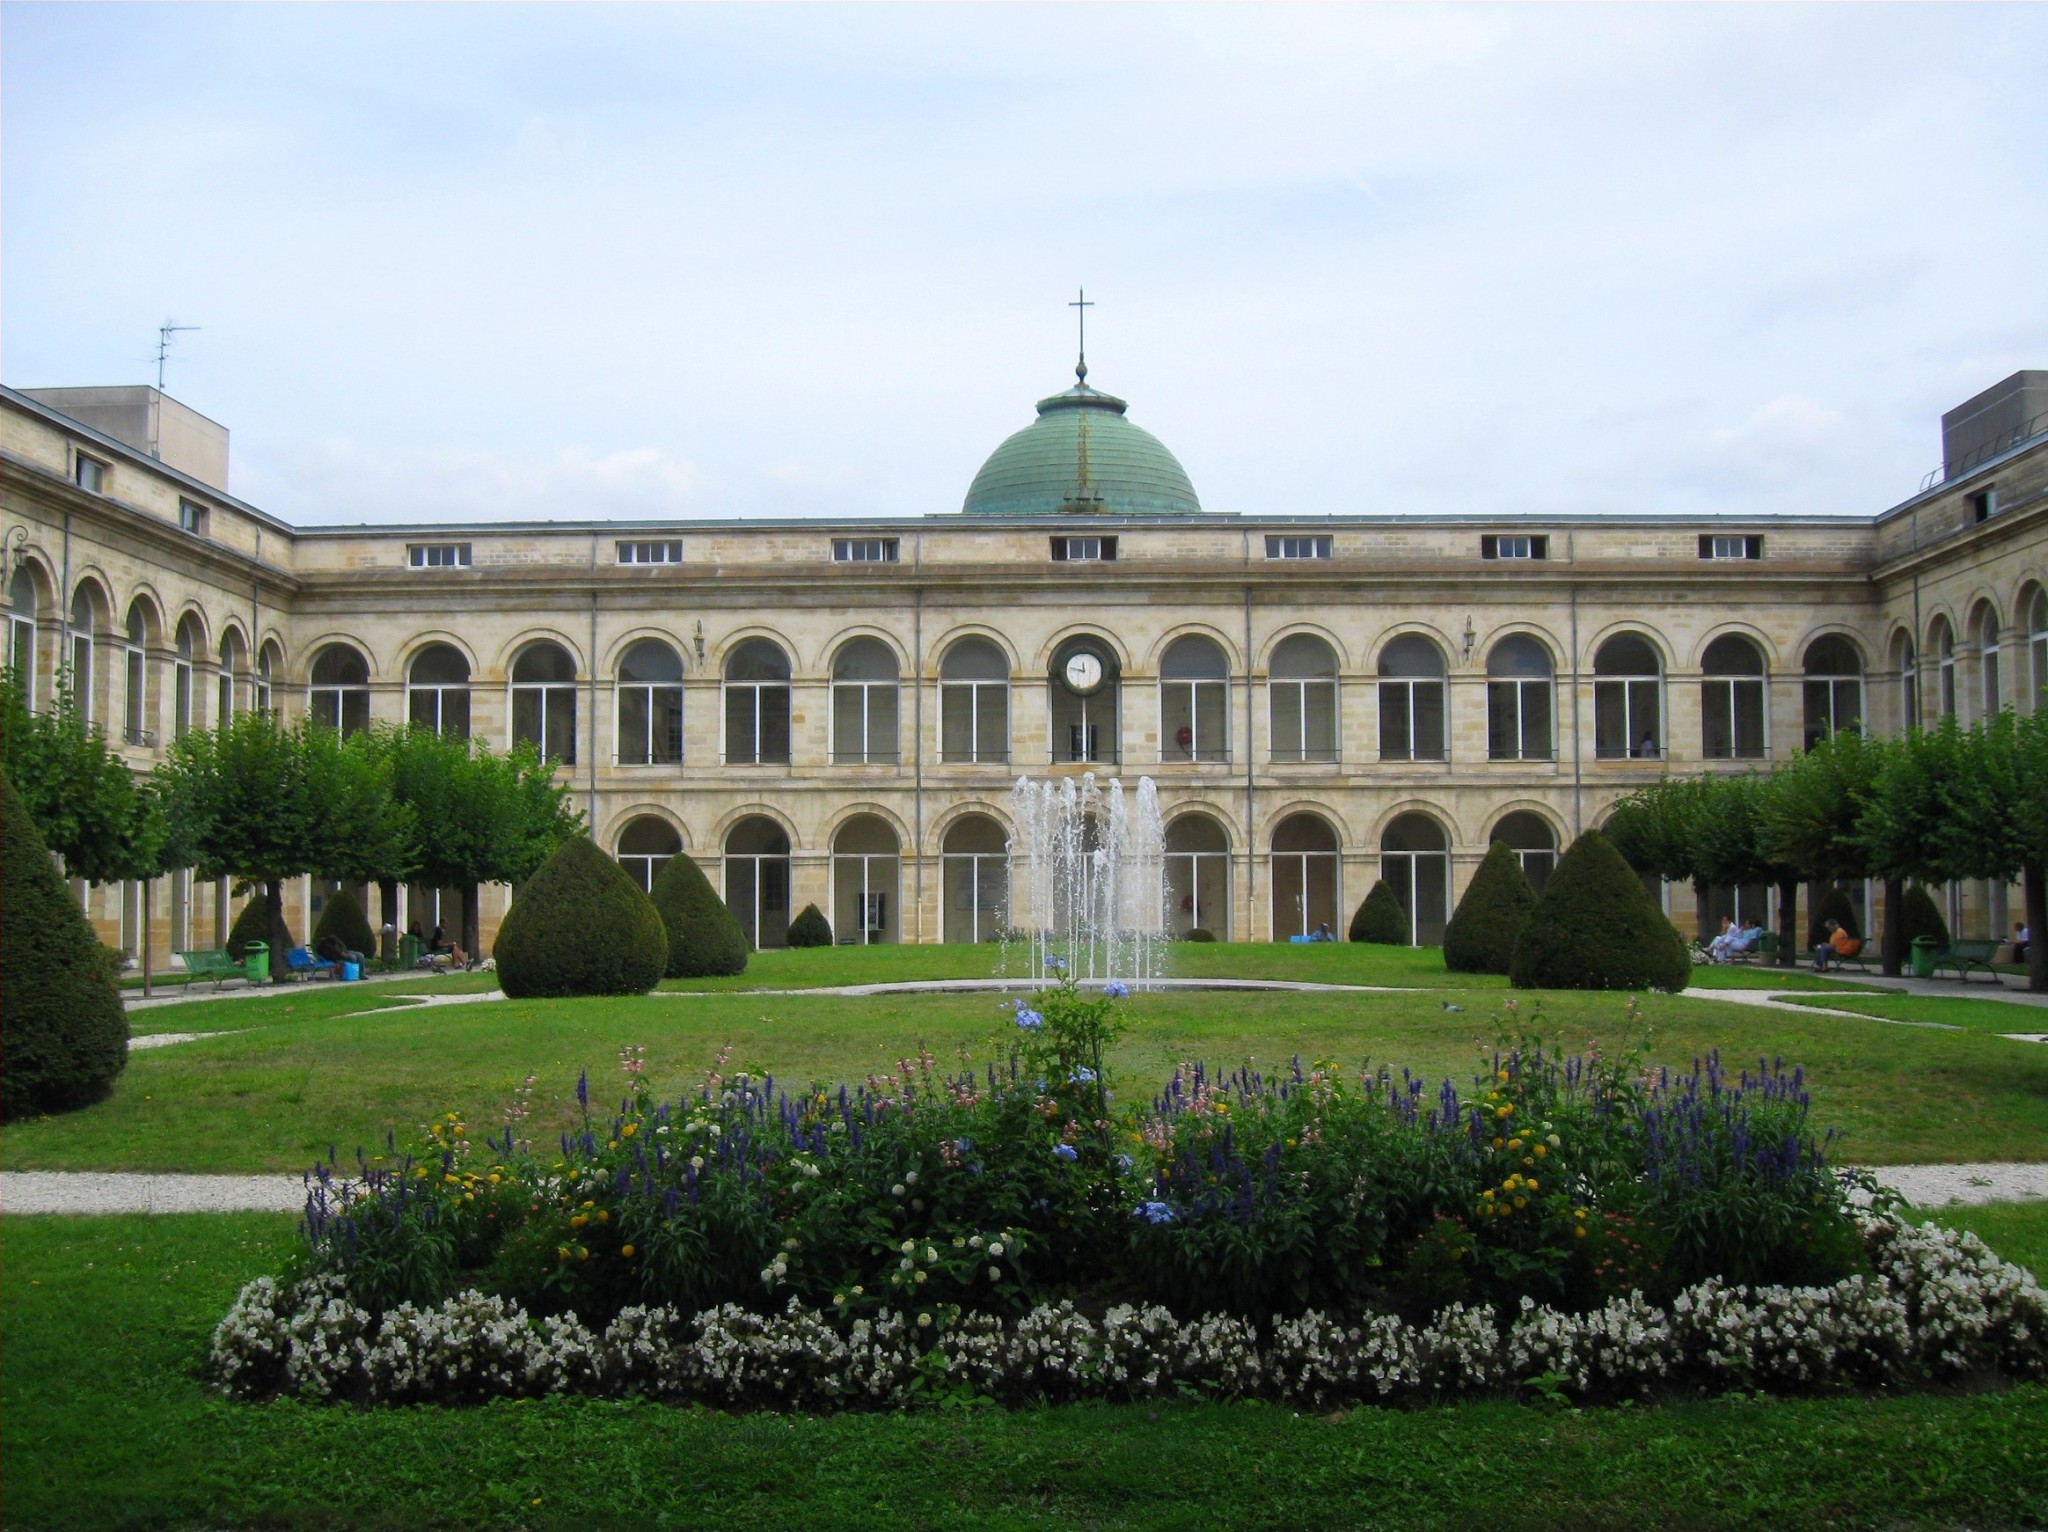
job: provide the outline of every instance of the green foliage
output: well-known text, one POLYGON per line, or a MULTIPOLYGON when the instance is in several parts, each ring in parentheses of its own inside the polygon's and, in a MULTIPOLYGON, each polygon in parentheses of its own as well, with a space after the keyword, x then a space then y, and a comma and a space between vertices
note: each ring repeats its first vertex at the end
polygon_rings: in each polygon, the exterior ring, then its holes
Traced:
POLYGON ((1796 869, 1800 878, 1828 882, 1872 876, 1876 872, 1863 828, 1887 760, 1887 743, 1846 730, 1820 742, 1773 770, 1758 808, 1762 839, 1774 859, 1796 869))
POLYGON ((666 974, 673 979, 738 975, 746 970, 750 951, 743 928, 712 887, 695 860, 686 851, 671 858, 652 885, 651 896, 665 928, 667 945, 666 974))
POLYGON ((1861 941, 1864 935, 1857 918, 1854 904, 1847 890, 1840 887, 1831 886, 1824 890, 1814 909, 1809 925, 1807 943, 1809 949, 1829 939, 1827 925, 1830 920, 1837 922, 1854 937, 1861 941))
POLYGON ((335 936, 346 950, 370 954, 378 952, 376 935, 361 905, 350 890, 344 886, 329 894, 312 933, 312 942, 316 946, 329 936, 335 936))
POLYGON ((832 929, 817 904, 808 904, 789 925, 787 936, 788 947, 795 948, 828 947, 833 943, 832 929))
POLYGON ((1512 986, 1527 989, 1683 989, 1692 964, 1683 939, 1649 897, 1636 874, 1603 833, 1588 830, 1561 857, 1517 942, 1510 972, 1512 986))
POLYGON ((1697 830, 1703 804, 1704 790, 1701 779, 1665 777, 1620 798, 1609 813, 1604 833, 1629 866, 1639 872, 1654 873, 1672 882, 1692 882, 1701 877, 1697 830))
POLYGON ((642 994, 652 988, 662 976, 667 951, 662 922, 653 904, 624 871, 584 836, 566 841, 520 888, 498 932, 495 954, 500 985, 510 997, 642 994))
POLYGON ((1925 887, 1916 883, 1907 888, 1901 913, 1904 940, 1909 946, 1916 937, 1932 937, 1944 950, 1950 945, 1951 933, 1938 905, 1925 887))
MULTIPOLYGON (((231 924, 226 949, 238 963, 245 958, 249 944, 259 942, 287 948, 296 945, 293 935, 279 908, 273 921, 267 886, 257 885, 250 892, 250 896, 231 924)), ((279 971, 274 962, 273 976, 279 971)))
POLYGON ((0 673, 0 767, 16 789, 46 848, 63 858, 68 875, 94 882, 153 876, 167 869, 159 861, 165 831, 151 798, 139 793, 134 775, 81 714, 66 675, 60 674, 54 699, 47 709, 32 714, 24 703, 19 674, 11 667, 0 673))
POLYGON ((1205 927, 1191 927, 1182 936, 1182 940, 1193 943, 1214 943, 1218 940, 1214 933, 1205 927))
POLYGON ((129 1031, 114 976, 91 926, 54 866, 26 807, 10 779, 0 773, 0 970, 0 1119, 78 1108, 104 1099, 126 1062, 129 1031))
POLYGON ((1443 952, 1447 971, 1506 975, 1510 971, 1515 943, 1538 899, 1515 852, 1504 843, 1495 841, 1476 870, 1446 929, 1443 952))
POLYGON ((1378 879, 1354 914, 1347 933, 1350 942, 1402 946, 1410 946, 1411 926, 1409 917, 1390 885, 1383 879, 1378 879))

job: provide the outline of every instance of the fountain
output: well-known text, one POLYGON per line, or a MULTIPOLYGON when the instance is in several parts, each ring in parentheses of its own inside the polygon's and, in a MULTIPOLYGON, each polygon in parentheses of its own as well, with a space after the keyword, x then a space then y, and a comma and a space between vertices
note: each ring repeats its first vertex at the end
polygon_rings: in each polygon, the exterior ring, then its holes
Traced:
POLYGON ((1141 777, 1132 793, 1113 777, 1103 789, 1091 773, 1038 782, 1020 776, 1012 791, 1014 835, 1010 843, 1010 925, 1028 941, 1028 972, 1033 979, 1051 979, 1063 970, 1082 980, 1120 980, 1136 988, 1162 976, 1167 939, 1163 825, 1155 784, 1141 777))

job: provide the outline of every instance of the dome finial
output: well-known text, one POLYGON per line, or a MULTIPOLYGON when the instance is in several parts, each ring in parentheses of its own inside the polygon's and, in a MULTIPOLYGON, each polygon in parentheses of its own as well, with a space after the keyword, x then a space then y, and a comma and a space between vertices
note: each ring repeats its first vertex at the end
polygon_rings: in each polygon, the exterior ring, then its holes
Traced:
POLYGON ((1077 365, 1075 370, 1078 384, 1085 386, 1088 373, 1085 358, 1085 308, 1095 306, 1093 302, 1085 299, 1085 289, 1080 287, 1077 291, 1077 300, 1067 306, 1076 308, 1079 328, 1079 340, 1077 365))

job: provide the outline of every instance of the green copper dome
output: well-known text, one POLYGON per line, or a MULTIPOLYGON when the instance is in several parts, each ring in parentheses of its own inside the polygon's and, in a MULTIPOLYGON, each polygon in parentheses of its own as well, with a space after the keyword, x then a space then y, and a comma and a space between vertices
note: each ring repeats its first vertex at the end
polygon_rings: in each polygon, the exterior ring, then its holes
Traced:
POLYGON ((969 487, 962 510, 966 515, 1039 516, 1066 514, 1154 516, 1199 514, 1201 507, 1184 468, 1158 439, 1125 418, 1126 401, 1088 387, 1083 367, 1076 386, 1037 402, 1038 419, 1003 442, 986 461, 969 487))

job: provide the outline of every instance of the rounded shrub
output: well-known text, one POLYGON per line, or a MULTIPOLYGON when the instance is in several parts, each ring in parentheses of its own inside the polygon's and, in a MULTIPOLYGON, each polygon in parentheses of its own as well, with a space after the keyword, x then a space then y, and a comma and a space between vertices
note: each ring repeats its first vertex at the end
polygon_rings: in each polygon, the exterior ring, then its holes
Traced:
POLYGON ((1923 885, 1913 884, 1905 892, 1901 912, 1904 941, 1909 946, 1916 937, 1933 937, 1944 950, 1951 945, 1951 933, 1937 903, 1923 885))
POLYGON ((494 953, 500 985, 513 998, 642 994, 654 987, 666 967, 667 945, 662 919, 650 900, 616 862, 581 834, 564 842, 520 889, 498 932, 494 953))
POLYGON ((670 978, 681 978, 735 975, 745 971, 750 948, 744 931, 691 856, 683 852, 671 858, 652 885, 651 897, 665 929, 667 949, 665 971, 670 978))
MULTIPOLYGON (((250 943, 271 944, 272 933, 268 916, 266 890, 259 883, 248 901, 231 924, 226 949, 235 961, 240 962, 246 957, 250 943)), ((288 948, 297 945, 286 923, 283 946, 288 948)))
POLYGON ((1510 972, 1516 941, 1538 899, 1524 872, 1519 857, 1503 842, 1495 841, 1477 869, 1447 926, 1444 943, 1444 960, 1447 971, 1505 975, 1510 972))
POLYGON ((316 947, 330 936, 337 938, 345 949, 373 956, 378 952, 377 938, 361 905, 345 886, 329 895, 312 933, 312 941, 316 947))
POLYGON ((830 947, 833 941, 833 933, 830 925, 816 904, 808 904, 788 926, 787 944, 792 948, 830 947))
POLYGON ((1191 927, 1182 935, 1182 940, 1194 943, 1215 943, 1218 939, 1214 933, 1205 927, 1191 927))
POLYGON ((1383 878, 1376 881, 1352 918, 1347 936, 1350 942, 1410 946, 1410 920, 1391 887, 1383 878))
POLYGON ((104 1098, 126 1063, 129 1031, 114 975, 92 928, 54 866, 38 830, 12 783, 0 776, 0 1119, 85 1107, 104 1098))
POLYGON ((1680 990, 1689 980, 1691 963, 1686 944, 1612 843, 1599 831, 1586 831, 1560 858, 1516 942, 1510 972, 1512 986, 1525 989, 1680 990))
POLYGON ((1807 944, 1809 948, 1828 940, 1827 921, 1835 920, 1854 937, 1861 939, 1863 934, 1848 892, 1840 887, 1830 887, 1824 891, 1814 907, 1809 926, 1807 944))

